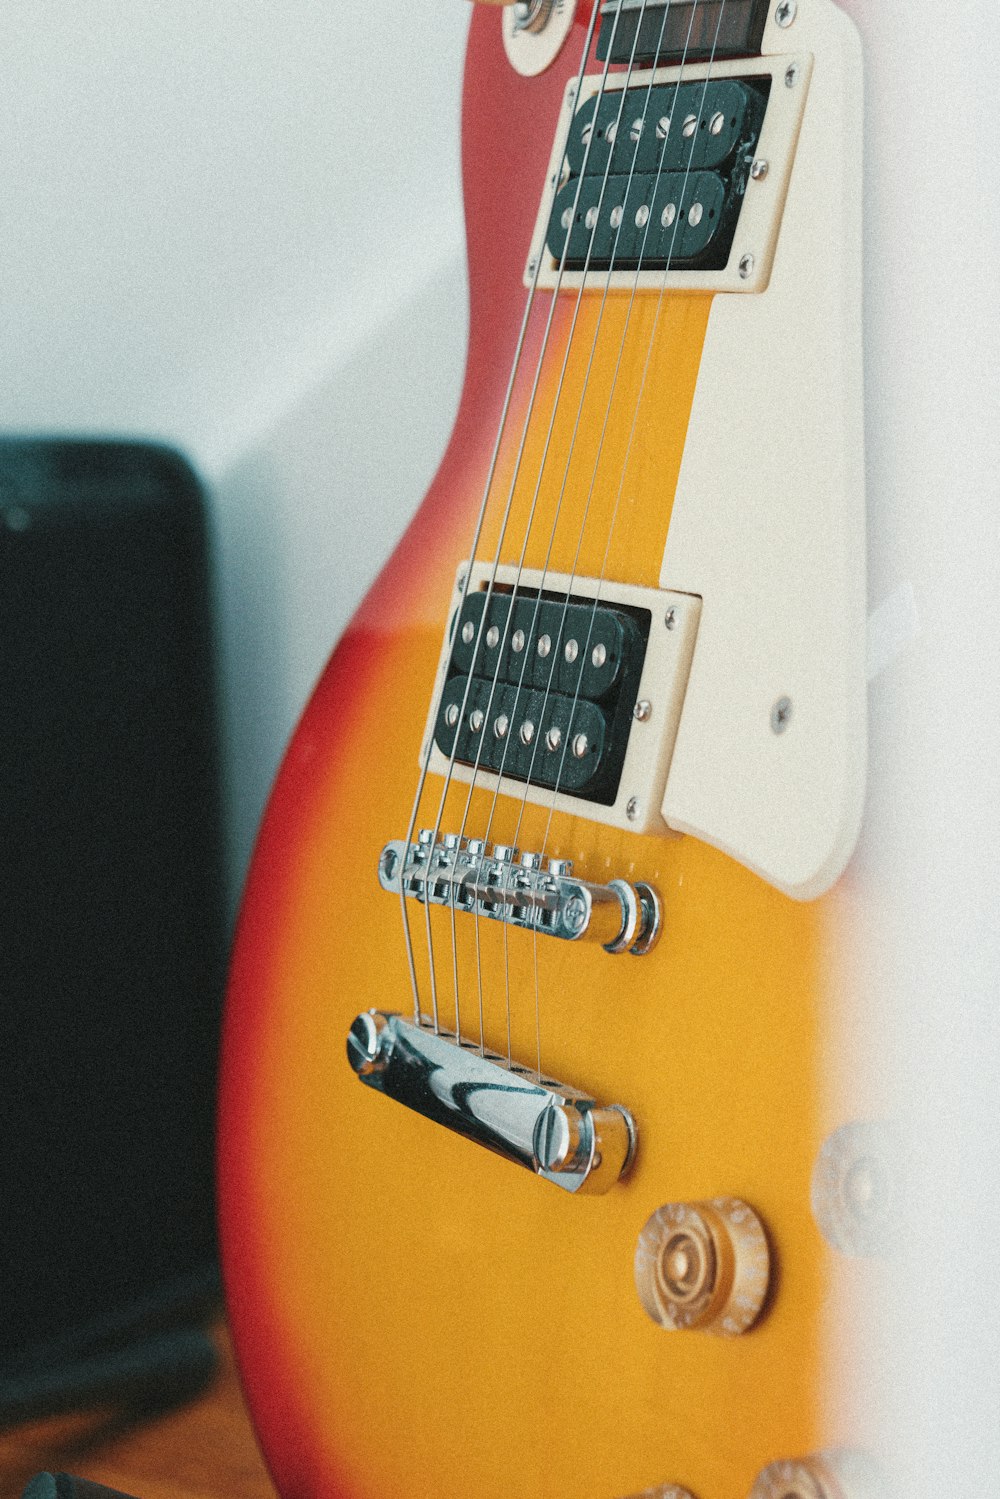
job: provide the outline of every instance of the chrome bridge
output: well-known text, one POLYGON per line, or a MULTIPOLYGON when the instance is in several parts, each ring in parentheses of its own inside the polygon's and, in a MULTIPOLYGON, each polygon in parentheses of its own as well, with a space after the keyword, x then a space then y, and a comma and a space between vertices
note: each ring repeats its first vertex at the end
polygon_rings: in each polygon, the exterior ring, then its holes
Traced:
POLYGON ((549 859, 543 868, 542 855, 498 844, 491 849, 486 843, 449 834, 435 842, 433 830, 423 830, 416 843, 390 842, 383 848, 378 865, 381 888, 396 895, 402 893, 422 903, 443 906, 568 941, 588 940, 601 943, 608 953, 647 954, 659 936, 662 916, 660 899, 651 885, 615 879, 603 886, 573 877, 571 860, 549 859))
POLYGON ((347 1041, 348 1060, 358 1077, 369 1087, 573 1193, 602 1194, 626 1172, 635 1154, 636 1134, 632 1116, 618 1104, 602 1108, 588 1095, 536 1074, 474 1044, 407 1021, 398 1015, 373 1010, 360 1013, 353 1023, 347 1041))

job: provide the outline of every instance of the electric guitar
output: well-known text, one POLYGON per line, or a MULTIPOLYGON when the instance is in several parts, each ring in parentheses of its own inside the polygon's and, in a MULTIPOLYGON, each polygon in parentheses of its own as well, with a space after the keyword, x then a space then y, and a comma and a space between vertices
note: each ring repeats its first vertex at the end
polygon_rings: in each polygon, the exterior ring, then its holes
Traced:
POLYGON ((222 1234, 230 1310, 248 1397, 266 1456, 283 1499, 619 1498, 644 1491, 674 1499, 860 1499, 879 1484, 861 1433, 829 1402, 831 1325, 850 1303, 857 1265, 891 1233, 889 1146, 846 1087, 828 1087, 827 1048, 866 780, 866 622, 861 290, 862 44, 835 0, 527 1, 474 13, 466 66, 463 133, 471 298, 468 373, 452 439, 430 492, 331 659, 291 743, 263 824, 238 929, 225 1031, 220 1166, 222 1234))

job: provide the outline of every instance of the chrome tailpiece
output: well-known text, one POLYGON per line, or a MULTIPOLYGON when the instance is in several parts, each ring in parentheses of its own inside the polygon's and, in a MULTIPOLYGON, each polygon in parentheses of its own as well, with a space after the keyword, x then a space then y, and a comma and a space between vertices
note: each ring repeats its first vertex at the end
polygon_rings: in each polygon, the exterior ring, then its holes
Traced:
POLYGON ((404 1020, 401 1016, 373 1010, 361 1013, 352 1024, 347 1043, 348 1058, 357 1075, 368 1086, 573 1193, 599 1194, 607 1191, 628 1169, 635 1152, 636 1134, 632 1116, 618 1104, 602 1108, 590 1096, 514 1065, 492 1052, 481 1053, 476 1045, 404 1020))
POLYGON ((647 954, 660 934, 662 906, 655 890, 647 884, 613 880, 604 886, 573 877, 571 860, 550 859, 543 869, 541 856, 501 845, 493 846, 449 834, 436 843, 432 830, 424 830, 417 843, 389 842, 381 851, 378 874, 382 889, 397 895, 405 890, 406 895, 423 903, 436 904, 566 940, 600 942, 609 953, 647 954))

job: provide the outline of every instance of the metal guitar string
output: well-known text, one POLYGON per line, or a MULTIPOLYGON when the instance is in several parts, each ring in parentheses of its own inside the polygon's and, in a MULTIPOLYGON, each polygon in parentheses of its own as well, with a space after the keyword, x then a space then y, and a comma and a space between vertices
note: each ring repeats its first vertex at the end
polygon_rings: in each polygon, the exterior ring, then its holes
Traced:
MULTIPOLYGON (((481 537, 522 356, 537 288, 541 263, 540 256, 534 269, 515 348, 514 357, 501 411, 499 427, 492 451, 472 542, 470 559, 475 557, 481 537)), ((407 962, 413 994, 415 1023, 420 1024, 422 1019, 420 997, 412 935, 407 905, 405 851, 400 894, 400 905, 407 962)), ((404 851, 410 847, 428 774, 433 740, 432 735, 423 750, 421 768, 404 842, 404 851)), ((576 83, 577 94, 584 75, 599 10, 595 3, 588 27, 576 83)), ((428 908, 427 932, 429 948, 434 1031, 440 1031, 428 908)), ((472 570, 470 565, 463 582, 458 610, 459 616, 467 598, 472 570)), ((543 343, 543 354, 556 303, 554 296, 543 343)), ((559 282, 562 277, 565 255, 559 269, 559 282)), ((467 688, 461 711, 465 711, 468 693, 467 688)), ((477 635, 474 649, 478 651, 480 639, 477 635)), ((575 212, 579 189, 573 203, 575 212)), ((438 827, 444 801, 438 815, 438 827)), ((456 988, 456 1009, 459 995, 456 988)))
MULTIPOLYGON (((517 564, 517 576, 504 624, 504 633, 498 647, 498 655, 496 655, 496 667, 490 687, 490 692, 483 718, 483 730, 472 767, 472 773, 462 817, 462 824, 459 831, 459 839, 463 838, 468 821, 470 811, 483 755, 483 745, 486 744, 487 727, 492 719, 493 704, 499 682, 499 671, 501 663, 514 615, 514 601, 516 601, 517 587, 522 576, 529 541, 541 492, 541 486, 549 457, 553 434, 561 406, 562 392, 565 382, 576 335, 577 322, 583 305, 583 288, 580 288, 574 305, 573 314, 565 343, 565 349, 555 395, 547 429, 540 465, 538 465, 538 475, 532 495, 525 531, 525 537, 517 564)), ((507 1015, 507 1058, 509 1064, 513 1059, 511 1052, 511 1018, 510 995, 510 956, 508 956, 508 939, 507 922, 502 930, 502 942, 504 946, 505 1011, 507 1015)), ((600 194, 594 213, 594 225, 592 225, 585 262, 585 271, 588 270, 595 238, 597 234, 597 226, 603 204, 612 165, 612 150, 609 155, 601 184, 600 194)), ((511 742, 507 737, 502 750, 501 764, 497 773, 496 786, 493 792, 493 799, 483 836, 484 848, 483 854, 480 858, 480 872, 484 865, 484 855, 491 830, 499 792, 499 778, 503 772, 511 742)), ((639 29, 634 40, 627 72, 625 76, 625 86, 622 90, 615 122, 615 134, 612 139, 618 138, 618 131, 621 127, 627 100, 627 90, 636 59, 636 49, 639 42, 639 29)), ((480 1000, 480 1016, 483 1011, 483 967, 480 954, 480 932, 478 928, 480 924, 480 914, 476 909, 474 913, 475 925, 475 937, 477 937, 477 968, 478 1000, 480 1000)), ((579 427, 579 419, 586 393, 586 387, 597 347, 597 333, 595 333, 585 377, 585 388, 579 410, 577 414, 577 427, 579 427)), ((588 161, 592 143, 597 135, 597 130, 592 129, 586 144, 585 158, 583 156, 583 168, 580 172, 580 185, 585 177, 586 165, 588 161)), ((520 673, 515 702, 519 700, 528 667, 529 653, 525 652, 520 673)), ((609 71, 610 56, 601 79, 601 86, 595 104, 594 124, 597 124, 597 109, 604 97, 604 82, 609 71)), ((537 621, 541 605, 541 597, 536 597, 528 639, 534 639, 534 628, 537 621)), ((567 234, 567 242, 562 253, 562 264, 564 264, 570 249, 570 235, 567 234)), ((562 483, 562 489, 559 498, 559 509, 561 507, 568 475, 568 467, 562 483)), ((552 553, 552 540, 555 540, 555 529, 558 524, 558 512, 556 516, 548 551, 552 553)), ((454 925, 453 927, 453 957, 457 975, 457 945, 454 941, 454 925)), ((525 442, 528 435, 528 427, 531 422, 531 413, 525 428, 525 442)), ((610 283, 610 269, 607 275, 606 290, 610 283)), ((641 18, 646 8, 646 0, 643 0, 641 18)), ((532 752, 532 764, 534 764, 534 757, 537 747, 532 752)), ((451 905, 454 921, 454 897, 451 905)), ((577 201, 579 201, 580 187, 577 187, 577 201)), ((618 234, 615 234, 615 247, 618 242, 618 234)), ((573 441, 577 441, 575 428, 573 441)), ((492 576, 496 576, 496 566, 492 576)), ((511 499, 513 499, 513 490, 511 490, 511 499)), ((510 870, 505 877, 510 877, 510 870)), ((574 99, 574 107, 578 100, 574 99)), ((603 303, 600 310, 603 312, 603 303)), ((597 330, 600 331, 600 323, 597 330)))
MULTIPOLYGON (((614 505, 605 551, 593 606, 590 616, 586 643, 581 658, 585 663, 599 605, 627 471, 630 460, 641 408, 667 287, 667 280, 673 255, 673 250, 682 216, 678 210, 657 300, 657 304, 632 419, 614 505)), ((702 93, 702 98, 699 115, 703 109, 715 62, 717 48, 725 10, 726 0, 722 1, 702 93)), ((542 853, 547 844, 556 805, 566 751, 564 747, 550 803, 542 846, 542 853)), ((692 140, 692 146, 685 169, 684 178, 679 197, 679 204, 683 204, 694 152, 695 135, 692 140)), ((570 723, 578 701, 583 673, 581 667, 570 711, 570 723)), ((626 326, 626 331, 638 285, 638 269, 631 291, 626 326)), ((640 267, 648 233, 648 222, 639 258, 640 267)), ((675 95, 675 106, 678 97, 680 82, 679 75, 675 95)), ((578 543, 582 546, 583 530, 578 543)), ((684 50, 686 59, 687 43, 684 50)), ((595 466, 594 480, 597 471, 595 466)), ((617 368, 615 379, 617 383, 617 368)))
MULTIPOLYGON (((492 709, 499 680, 501 662, 513 619, 517 585, 522 575, 528 546, 557 419, 564 385, 583 299, 583 287, 577 297, 568 334, 557 386, 529 511, 523 543, 517 565, 516 581, 504 624, 503 635, 498 644, 496 668, 493 675, 483 721, 483 726, 473 766, 459 834, 460 840, 464 838, 482 759, 483 747, 486 740, 487 726, 492 718, 492 709)), ((512 1061, 510 996, 509 991, 509 966, 508 929, 504 922, 502 936, 504 957, 507 1033, 507 1051, 508 1063, 512 1061)), ((611 170, 612 153, 610 151, 603 177, 585 262, 585 273, 589 266, 600 213, 611 170)), ((499 778, 502 774, 511 742, 507 737, 504 744, 500 767, 486 828, 483 836, 484 848, 479 867, 481 872, 484 866, 485 850, 491 828, 499 790, 499 778)), ((631 53, 615 124, 615 140, 624 114, 628 83, 632 75, 639 36, 637 29, 631 53)), ((600 89, 595 106, 595 127, 598 107, 605 94, 605 84, 610 62, 610 56, 602 76, 600 89)), ((581 186, 583 181, 590 148, 596 135, 596 130, 592 130, 587 145, 580 177, 581 186)), ((477 964, 480 1015, 483 1011, 482 968, 480 959, 477 964)), ((518 684, 516 702, 523 686, 529 655, 525 652, 518 684)), ((454 928, 454 894, 451 902, 453 926, 453 958, 457 980, 457 943, 454 928)), ((480 953, 479 940, 480 913, 475 909, 477 959, 480 953)), ((535 601, 531 631, 532 635, 542 601, 539 596, 535 601)), ((586 378, 588 379, 596 347, 597 338, 596 333, 591 348, 586 378)), ((562 257, 563 265, 569 252, 570 237, 568 233, 562 257)), ((531 415, 530 411, 522 442, 522 451, 527 438, 531 415)), ((647 0, 642 0, 640 16, 645 13, 647 0)), ((580 190, 578 186, 576 197, 578 201, 580 190)), ((566 478, 564 474, 563 489, 564 494, 566 478)), ((485 623, 485 609, 484 620, 481 624, 480 631, 485 623)), ((509 880, 509 870, 504 877, 509 880)), ((513 485, 510 500, 513 501, 513 485)), ((496 574, 496 564, 494 564, 494 578, 496 574)), ((549 551, 553 544, 550 538, 549 551)), ((616 232, 615 240, 616 246, 618 236, 616 232)), ((554 540, 555 525, 552 534, 554 540)), ((632 175, 630 170, 629 181, 632 175)))
MULTIPOLYGON (((597 350, 621 236, 623 219, 615 230, 608 270, 606 274, 577 409, 569 442, 567 458, 560 486, 554 517, 541 572, 540 584, 535 598, 528 638, 533 640, 540 611, 545 580, 548 574, 558 526, 567 489, 576 441, 580 429, 590 383, 590 378, 597 350)), ((621 98, 601 196, 597 205, 594 234, 603 204, 603 192, 610 173, 611 164, 625 110, 639 35, 637 28, 629 65, 621 91, 621 98)), ((532 503, 512 594, 512 607, 522 575, 549 447, 547 440, 532 503)), ((642 133, 645 128, 654 85, 652 71, 645 95, 636 142, 623 194, 623 201, 628 201, 640 149, 642 133)), ((511 844, 516 846, 531 784, 536 758, 542 743, 536 738, 533 745, 524 791, 511 844)), ((489 840, 500 793, 501 781, 510 745, 510 739, 506 738, 504 745, 484 836, 485 841, 489 840)), ((505 923, 503 929, 505 994, 508 1038, 508 1060, 510 1060, 511 1004, 510 991, 508 931, 505 923)), ((536 1072, 541 1077, 540 1044, 540 1017, 538 1011, 537 968, 537 932, 533 931, 533 952, 536 968, 536 1072)), ((656 42, 654 56, 659 54, 668 21, 671 0, 667 0, 656 42)), ((554 656, 545 689, 540 720, 544 720, 544 711, 559 660, 554 656)), ((514 704, 519 702, 527 671, 529 653, 525 652, 516 689, 514 704)), ((569 596, 564 602, 557 640, 561 637, 561 632, 568 610, 569 596)), ((597 129, 597 106, 595 106, 591 135, 597 129)), ((498 657, 494 686, 499 676, 500 662, 498 657)), ((556 411, 554 407, 552 425, 554 426, 556 411)), ((570 350, 567 345, 567 362, 570 350)), ((571 328, 570 341, 574 332, 571 328)), ((466 813, 470 804, 467 800, 466 813)))
MULTIPOLYGON (((579 560, 604 446, 605 438, 613 404, 633 305, 638 286, 638 280, 649 232, 649 220, 647 220, 626 314, 622 340, 620 345, 591 480, 583 515, 572 571, 563 603, 559 626, 555 638, 560 640, 568 611, 573 579, 577 576, 579 560)), ((606 569, 626 471, 631 450, 631 443, 642 395, 641 387, 632 429, 630 435, 620 486, 617 494, 596 597, 588 625, 587 636, 581 656, 581 666, 569 713, 569 722, 571 726, 578 699, 580 687, 589 651, 593 628, 601 595, 601 587, 606 569)), ((537 954, 537 932, 533 931, 533 950, 535 985, 536 1049, 537 1074, 541 1077, 540 1007, 537 954)), ((567 733, 562 751, 540 855, 544 855, 555 805, 572 735, 567 733)), ((695 0, 678 74, 674 84, 674 112, 676 110, 688 54, 698 0, 695 0)), ((642 121, 627 185, 622 199, 627 202, 642 132, 648 115, 648 108, 655 80, 655 67, 651 73, 642 115, 642 121)), ((511 841, 516 844, 522 820, 526 809, 528 793, 531 785, 531 773, 540 744, 536 744, 533 752, 527 780, 522 797, 516 827, 511 841)), ((702 100, 703 108, 716 51, 725 5, 723 1, 715 34, 702 100)), ((692 140, 678 202, 683 205, 685 192, 697 139, 697 134, 692 140)), ((675 219, 668 251, 664 281, 673 256, 673 252, 682 219, 679 213, 675 219)), ((544 718, 544 707, 548 700, 558 663, 558 658, 554 658, 548 675, 540 718, 544 718)), ((664 286, 661 291, 649 350, 647 354, 647 367, 659 320, 664 286)), ((554 540, 555 527, 558 523, 558 510, 556 520, 549 542, 549 550, 541 580, 543 585, 554 540)), ((658 167, 652 194, 654 198, 663 167, 664 154, 658 167)), ((601 315, 608 292, 608 283, 606 281, 601 306, 601 315)), ((662 26, 654 56, 658 55, 663 33, 662 26)), ((577 412, 577 425, 574 429, 574 438, 579 425, 580 411, 577 412)), ((580 406, 586 398, 586 381, 580 406)), ((620 229, 620 225, 615 238, 616 250, 620 229)), ((499 784, 494 795, 494 807, 499 789, 499 784)), ((563 482, 565 486, 568 475, 568 467, 563 482)), ((509 1005, 509 981, 507 996, 509 1005)), ((587 374, 589 381, 590 365, 587 374)))
MULTIPOLYGON (((473 645, 473 660, 477 655, 487 619, 489 606, 493 593, 503 545, 505 539, 544 364, 552 327, 558 306, 558 294, 564 273, 569 242, 567 238, 553 292, 515 464, 505 508, 491 573, 485 594, 483 614, 473 645)), ((430 843, 430 857, 436 847, 442 818, 455 767, 458 746, 456 734, 445 777, 430 843)), ((434 1029, 440 1030, 429 903, 425 899, 425 918, 430 968, 434 1029)), ((487 488, 476 532, 475 543, 463 584, 456 618, 460 616, 468 592, 475 555, 489 499, 487 488)), ((594 7, 588 29, 584 53, 574 89, 574 97, 578 96, 591 46, 598 7, 594 7)), ((411 839, 430 756, 431 739, 425 750, 424 770, 407 837, 407 847, 411 839)), ((480 1051, 485 1052, 485 1041, 482 1006, 481 963, 477 928, 477 971, 480 983, 480 1051)), ((453 950, 453 971, 457 983, 457 940, 454 924, 454 895, 451 902, 453 950)), ((472 682, 471 673, 466 682, 459 713, 459 722, 465 711, 472 682)), ((535 294, 541 263, 539 255, 533 274, 531 299, 535 294)), ((572 210, 575 215, 583 182, 583 170, 574 197, 572 210)), ((604 86, 610 65, 610 58, 602 75, 600 95, 603 98, 604 86)), ((590 145, 588 140, 584 158, 584 168, 589 157, 590 145)), ((459 1026, 460 1016, 456 1015, 456 1034, 460 1034, 459 1026)), ((479 762, 478 757, 472 779, 474 785, 479 762)), ((612 42, 617 24, 617 14, 612 30, 612 42)), ((589 246, 586 264, 591 260, 589 246)), ((458 990, 456 986, 456 1009, 458 1005, 458 990)), ((499 439, 495 453, 499 454, 499 439)), ((648 1, 643 0, 643 10, 648 1)), ((511 381, 517 372, 516 366, 511 381)))

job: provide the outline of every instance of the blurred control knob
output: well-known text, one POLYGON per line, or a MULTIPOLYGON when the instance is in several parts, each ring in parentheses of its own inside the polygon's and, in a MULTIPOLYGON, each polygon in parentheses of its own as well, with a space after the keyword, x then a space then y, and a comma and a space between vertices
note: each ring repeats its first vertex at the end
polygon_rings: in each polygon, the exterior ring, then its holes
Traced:
POLYGON ((884 1499, 884 1490, 878 1481, 874 1464, 864 1453, 848 1450, 838 1450, 816 1454, 801 1458, 780 1460, 769 1465, 759 1474, 749 1495, 749 1499, 884 1499))
POLYGON ((840 1127, 825 1140, 816 1162, 811 1183, 811 1208, 818 1227, 832 1248, 847 1256, 875 1256, 887 1254, 900 1238, 902 1216, 901 1151, 897 1137, 888 1125, 875 1121, 854 1121, 840 1127))

